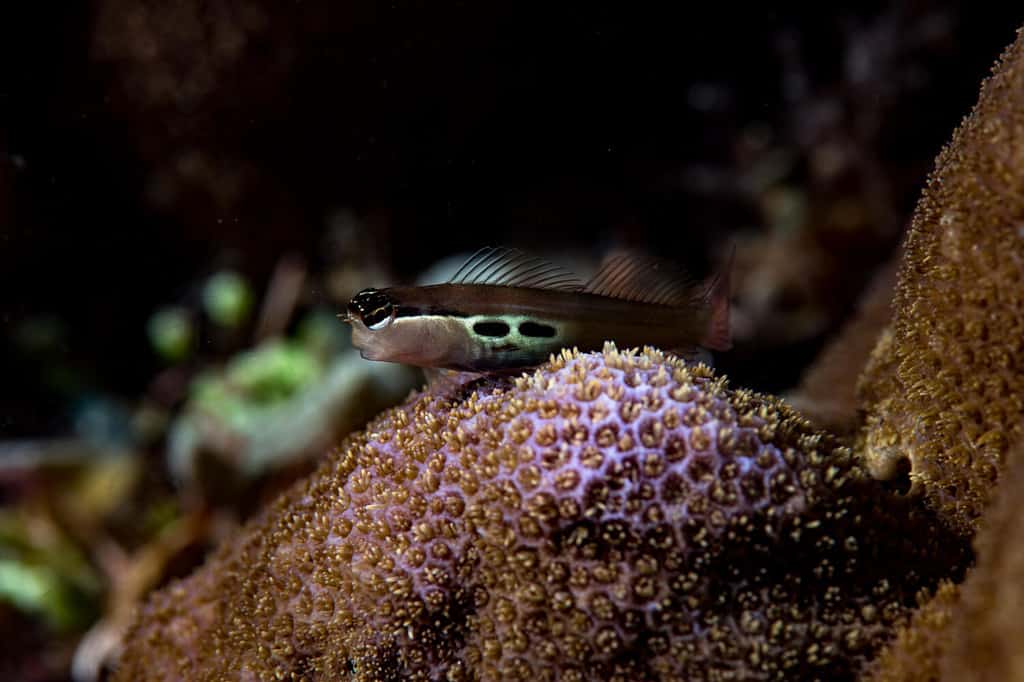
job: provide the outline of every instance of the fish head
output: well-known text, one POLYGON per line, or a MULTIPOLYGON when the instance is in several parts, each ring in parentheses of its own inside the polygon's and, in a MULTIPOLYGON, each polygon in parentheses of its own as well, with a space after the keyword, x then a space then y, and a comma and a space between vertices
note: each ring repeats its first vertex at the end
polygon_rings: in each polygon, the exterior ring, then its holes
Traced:
POLYGON ((347 321, 372 331, 378 331, 384 329, 394 321, 396 309, 394 302, 386 290, 368 288, 357 293, 349 302, 347 306, 347 321))
POLYGON ((394 323, 396 307, 394 302, 385 290, 369 288, 358 292, 347 304, 347 314, 344 319, 352 325, 352 343, 360 351, 363 358, 373 360, 390 360, 395 340, 389 338, 388 329, 394 323))
POLYGON ((445 355, 466 335, 462 327, 448 320, 427 316, 397 316, 399 304, 394 294, 390 290, 367 289, 355 295, 348 304, 345 320, 352 325, 352 343, 364 359, 377 361, 396 362, 419 366, 436 366, 445 362, 445 355))

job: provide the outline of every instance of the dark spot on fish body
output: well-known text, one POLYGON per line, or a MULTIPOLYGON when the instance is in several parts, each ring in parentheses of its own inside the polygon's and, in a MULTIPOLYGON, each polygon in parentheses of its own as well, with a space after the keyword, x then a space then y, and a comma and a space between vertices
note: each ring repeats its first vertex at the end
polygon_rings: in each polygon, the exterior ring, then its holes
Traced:
POLYGON ((552 338, 556 336, 556 329, 550 325, 529 321, 519 324, 518 331, 521 336, 535 338, 552 338))
POLYGON ((488 320, 474 323, 473 328, 474 333, 483 336, 495 338, 501 338, 510 334, 510 327, 506 322, 498 320, 488 320))

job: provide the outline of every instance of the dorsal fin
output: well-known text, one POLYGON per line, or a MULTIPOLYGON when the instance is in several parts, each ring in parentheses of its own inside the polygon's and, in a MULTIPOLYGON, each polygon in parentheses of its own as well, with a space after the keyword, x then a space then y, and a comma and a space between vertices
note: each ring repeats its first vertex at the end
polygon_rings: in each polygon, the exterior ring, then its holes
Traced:
POLYGON ((630 301, 675 306, 690 305, 704 301, 708 290, 706 285, 695 279, 679 266, 650 255, 628 250, 619 250, 607 256, 598 271, 585 286, 583 290, 587 292, 630 301))
POLYGON ((479 250, 464 263, 448 282, 459 284, 479 284, 574 291, 582 289, 583 283, 578 277, 561 267, 517 249, 498 247, 485 247, 479 250))

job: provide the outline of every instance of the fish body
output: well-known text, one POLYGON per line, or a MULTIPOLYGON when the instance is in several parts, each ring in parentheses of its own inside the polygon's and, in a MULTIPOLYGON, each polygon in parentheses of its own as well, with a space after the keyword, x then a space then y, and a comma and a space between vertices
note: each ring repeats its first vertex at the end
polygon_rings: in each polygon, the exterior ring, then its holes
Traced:
POLYGON ((692 350, 699 345, 717 350, 728 349, 728 278, 718 277, 711 287, 700 287, 669 272, 655 273, 663 267, 650 259, 621 258, 606 265, 586 286, 560 269, 510 249, 491 249, 478 252, 476 270, 464 270, 449 283, 417 287, 407 286, 363 290, 349 302, 347 319, 353 326, 352 340, 364 358, 427 367, 486 372, 516 369, 540 364, 561 349, 599 350, 608 339, 622 346, 652 345, 668 349, 692 350))

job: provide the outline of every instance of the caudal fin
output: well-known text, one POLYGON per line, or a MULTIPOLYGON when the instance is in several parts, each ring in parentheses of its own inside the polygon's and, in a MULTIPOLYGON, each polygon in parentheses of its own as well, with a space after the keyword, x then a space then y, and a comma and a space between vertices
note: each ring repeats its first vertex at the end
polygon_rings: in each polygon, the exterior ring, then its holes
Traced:
POLYGON ((735 247, 733 246, 723 268, 716 275, 705 297, 711 311, 709 327, 701 345, 716 351, 725 351, 730 349, 732 345, 730 318, 731 274, 735 253, 735 247))

